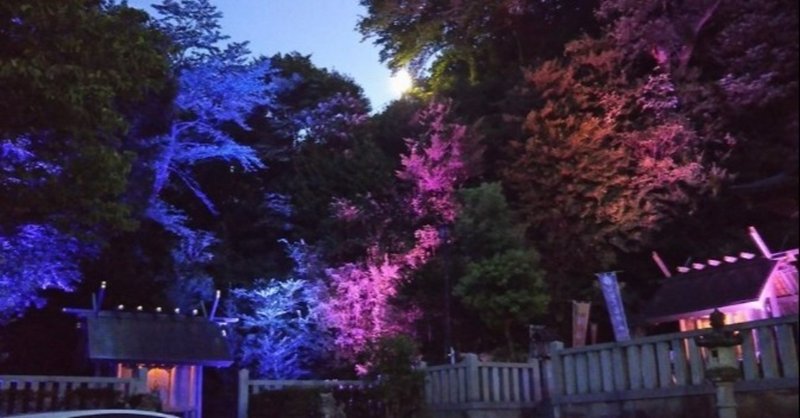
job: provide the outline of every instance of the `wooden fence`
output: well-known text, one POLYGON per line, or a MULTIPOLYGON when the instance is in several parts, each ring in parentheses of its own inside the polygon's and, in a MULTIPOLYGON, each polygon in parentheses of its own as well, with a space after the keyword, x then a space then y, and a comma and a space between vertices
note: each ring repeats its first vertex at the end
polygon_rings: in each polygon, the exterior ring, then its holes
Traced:
MULTIPOLYGON (((475 354, 466 354, 460 364, 425 367, 426 379, 425 395, 427 404, 434 409, 502 409, 535 407, 545 400, 558 410, 559 405, 679 396, 714 394, 714 388, 704 377, 709 354, 708 350, 697 346, 694 338, 711 330, 694 331, 641 338, 626 342, 601 344, 578 348, 563 349, 560 343, 551 343, 551 358, 523 363, 480 362, 475 354)), ((726 330, 739 331, 743 338, 743 345, 738 349, 742 379, 735 384, 738 391, 798 388, 798 315, 726 326, 726 330)))
POLYGON ((542 401, 547 392, 540 363, 536 361, 524 363, 480 362, 476 354, 466 353, 462 362, 452 365, 425 367, 425 396, 427 405, 434 409, 473 409, 491 406, 501 406, 511 408, 531 407, 542 401))
MULTIPOLYGON (((713 394, 713 387, 705 379, 704 374, 710 353, 695 344, 695 337, 710 331, 698 330, 687 332, 641 338, 626 342, 601 344, 578 348, 562 349, 559 343, 552 343, 551 358, 523 363, 481 362, 475 354, 465 354, 463 360, 457 364, 424 367, 426 404, 433 410, 513 409, 536 407, 547 401, 557 412, 562 405, 695 395, 713 394)), ((743 344, 738 350, 742 379, 736 383, 736 391, 798 389, 798 315, 785 317, 726 326, 726 330, 739 331, 743 337, 743 344)), ((0 376, 0 416, 16 413, 101 406, 81 403, 94 402, 98 392, 123 397, 147 392, 144 377, 138 378, 39 376, 0 376)), ((248 370, 240 370, 239 381, 238 418, 247 418, 249 397, 264 391, 291 388, 361 389, 368 382, 349 380, 250 380, 248 370)))
POLYGON ((36 376, 14 375, 0 375, 0 416, 4 416, 17 413, 73 409, 110 406, 117 402, 123 401, 132 395, 142 393, 147 393, 146 381, 142 378, 87 377, 63 376, 36 376))
MULTIPOLYGON (((554 381, 550 383, 553 404, 649 398, 712 393, 714 388, 705 380, 704 374, 710 352, 705 348, 697 347, 695 337, 709 332, 709 329, 687 332, 641 338, 626 342, 602 344, 579 348, 566 349, 555 352, 552 359, 554 381)), ((785 317, 731 325, 724 329, 731 331, 739 331, 743 338, 743 344, 738 350, 742 379, 736 383, 737 390, 762 390, 798 387, 798 353, 797 348, 798 316, 785 317)))

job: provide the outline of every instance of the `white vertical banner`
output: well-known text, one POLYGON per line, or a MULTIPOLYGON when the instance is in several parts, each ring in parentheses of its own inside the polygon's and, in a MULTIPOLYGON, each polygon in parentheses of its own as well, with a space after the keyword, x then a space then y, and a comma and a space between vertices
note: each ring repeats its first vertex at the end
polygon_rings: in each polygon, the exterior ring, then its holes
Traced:
POLYGON ((609 313, 614 335, 616 341, 626 341, 630 340, 630 335, 623 303, 616 275, 616 272, 605 272, 597 274, 609 313))
POLYGON ((573 300, 572 303, 572 324, 573 326, 572 347, 582 347, 586 345, 586 338, 588 327, 591 302, 580 302, 573 300))

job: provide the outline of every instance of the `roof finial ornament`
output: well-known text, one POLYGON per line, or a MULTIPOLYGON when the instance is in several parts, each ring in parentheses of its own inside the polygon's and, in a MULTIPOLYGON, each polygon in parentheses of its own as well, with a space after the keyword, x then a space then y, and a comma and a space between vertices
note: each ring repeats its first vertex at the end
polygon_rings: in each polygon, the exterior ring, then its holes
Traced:
POLYGON ((665 277, 671 277, 672 274, 660 256, 656 251, 652 251, 651 255, 654 261, 657 265, 665 277))
POLYGON ((748 226, 748 230, 751 237, 759 249, 766 258, 772 258, 772 253, 769 249, 757 230, 754 226, 748 226))

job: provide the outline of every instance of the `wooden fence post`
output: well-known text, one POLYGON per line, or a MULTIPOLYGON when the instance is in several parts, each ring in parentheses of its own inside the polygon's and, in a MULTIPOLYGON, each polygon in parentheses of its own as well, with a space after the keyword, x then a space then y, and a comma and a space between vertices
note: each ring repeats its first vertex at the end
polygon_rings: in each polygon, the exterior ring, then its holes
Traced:
POLYGON ((560 406, 557 402, 556 398, 562 395, 563 367, 560 352, 564 347, 563 342, 557 341, 553 341, 548 346, 548 354, 550 356, 543 361, 543 366, 547 390, 547 394, 544 400, 551 407, 552 411, 550 416, 553 418, 561 418, 560 406))
POLYGON ((430 375, 427 370, 427 362, 420 360, 414 369, 422 373, 423 379, 423 392, 424 400, 426 404, 430 404, 432 402, 433 396, 432 384, 430 375))
POLYGON ((148 368, 144 367, 137 367, 132 370, 132 376, 134 379, 134 383, 132 389, 133 394, 148 394, 148 389, 147 380, 148 368))
POLYGON ((479 361, 477 354, 473 353, 464 353, 465 360, 467 387, 467 394, 466 398, 467 402, 477 402, 480 400, 479 377, 478 365, 479 361))
POLYGON ((240 369, 239 373, 238 392, 238 397, 237 418, 247 418, 248 414, 249 390, 249 369, 240 369))

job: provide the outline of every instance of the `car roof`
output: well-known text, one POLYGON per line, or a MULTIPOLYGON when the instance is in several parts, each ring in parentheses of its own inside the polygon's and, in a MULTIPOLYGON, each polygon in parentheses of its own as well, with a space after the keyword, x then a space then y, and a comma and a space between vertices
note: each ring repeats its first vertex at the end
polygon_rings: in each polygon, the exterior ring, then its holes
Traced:
POLYGON ((140 416, 144 416, 156 418, 178 418, 175 416, 152 411, 124 409, 97 409, 93 410, 81 410, 65 411, 43 412, 8 416, 7 418, 84 418, 82 417, 90 418, 94 416, 99 416, 112 414, 119 415, 132 415, 137 414, 140 416))

